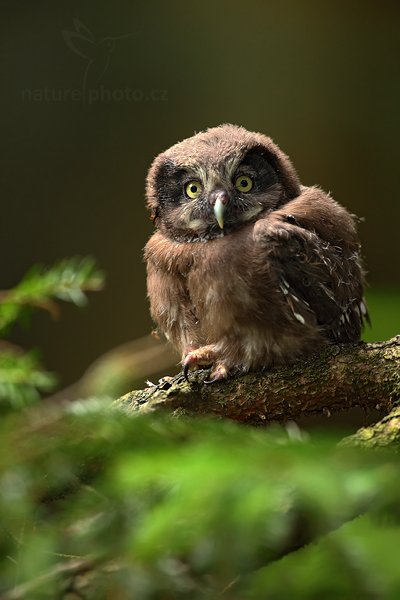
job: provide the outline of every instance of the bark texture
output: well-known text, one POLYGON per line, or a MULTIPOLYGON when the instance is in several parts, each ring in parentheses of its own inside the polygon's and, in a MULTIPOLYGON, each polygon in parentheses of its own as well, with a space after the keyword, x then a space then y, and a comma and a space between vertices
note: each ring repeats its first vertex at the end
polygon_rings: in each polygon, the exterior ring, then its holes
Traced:
POLYGON ((116 401, 115 405, 131 412, 143 412, 166 410, 176 414, 191 414, 212 415, 227 418, 254 425, 261 425, 274 421, 284 422, 312 414, 329 414, 359 406, 367 409, 376 408, 386 414, 392 409, 400 398, 400 335, 388 341, 376 343, 363 343, 332 346, 322 353, 287 367, 249 374, 210 385, 203 384, 209 372, 203 371, 190 373, 190 384, 180 375, 143 390, 132 391, 116 401))

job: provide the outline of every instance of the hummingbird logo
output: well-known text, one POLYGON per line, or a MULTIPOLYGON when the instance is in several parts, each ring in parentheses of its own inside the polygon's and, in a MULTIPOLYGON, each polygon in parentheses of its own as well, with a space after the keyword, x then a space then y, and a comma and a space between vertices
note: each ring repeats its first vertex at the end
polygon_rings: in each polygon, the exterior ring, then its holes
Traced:
POLYGON ((64 30, 62 33, 64 40, 68 47, 75 53, 85 59, 86 64, 83 76, 82 89, 85 98, 87 88, 94 87, 100 82, 110 65, 112 53, 114 52, 117 41, 131 36, 133 34, 127 34, 115 37, 108 36, 101 39, 96 39, 95 35, 78 19, 74 17, 73 22, 76 30, 64 30))

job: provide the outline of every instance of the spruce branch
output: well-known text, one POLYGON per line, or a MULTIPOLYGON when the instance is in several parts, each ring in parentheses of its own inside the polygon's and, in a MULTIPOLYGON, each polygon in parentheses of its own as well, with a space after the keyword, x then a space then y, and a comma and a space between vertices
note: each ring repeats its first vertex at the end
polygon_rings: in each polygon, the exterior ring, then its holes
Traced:
POLYGON ((14 323, 31 312, 32 308, 39 308, 47 310, 53 315, 57 315, 58 308, 54 300, 61 300, 73 303, 78 306, 86 305, 86 292, 102 290, 104 275, 96 266, 95 260, 90 257, 73 257, 59 262, 49 268, 35 265, 12 290, 0 291, 0 334, 4 335, 14 323))
POLYGON ((51 373, 44 371, 40 366, 38 358, 35 352, 21 353, 17 353, 10 351, 0 352, 0 406, 10 405, 14 410, 19 409, 38 400, 40 396, 40 392, 48 392, 54 389, 56 382, 56 377, 51 373))

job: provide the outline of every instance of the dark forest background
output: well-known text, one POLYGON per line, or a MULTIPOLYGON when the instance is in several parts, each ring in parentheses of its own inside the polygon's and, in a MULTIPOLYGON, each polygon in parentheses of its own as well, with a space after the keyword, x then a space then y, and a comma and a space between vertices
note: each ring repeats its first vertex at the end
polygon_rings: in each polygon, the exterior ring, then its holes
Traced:
POLYGON ((106 291, 90 297, 90 310, 77 311, 67 305, 56 326, 44 313, 36 315, 28 332, 21 327, 12 338, 25 347, 41 347, 46 367, 61 374, 62 384, 75 380, 98 355, 121 343, 147 334, 152 326, 147 306, 142 249, 152 229, 144 203, 144 180, 153 157, 173 143, 207 127, 229 121, 270 135, 292 159, 305 185, 319 184, 353 212, 365 219, 359 227, 368 275, 368 295, 374 325, 365 339, 383 339, 400 332, 399 300, 398 233, 400 214, 398 194, 400 117, 399 28, 400 4, 396 2, 256 2, 183 3, 144 2, 24 1, 1 1, 1 142, 3 147, 0 236, 2 289, 13 286, 34 262, 49 264, 65 256, 93 254, 107 274, 106 291))

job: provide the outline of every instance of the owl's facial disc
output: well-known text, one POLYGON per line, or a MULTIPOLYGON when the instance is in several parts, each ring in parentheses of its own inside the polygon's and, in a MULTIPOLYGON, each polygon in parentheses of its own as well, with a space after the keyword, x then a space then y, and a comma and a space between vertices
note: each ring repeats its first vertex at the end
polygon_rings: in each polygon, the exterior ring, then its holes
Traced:
POLYGON ((285 190, 281 182, 274 155, 267 147, 259 143, 244 148, 235 144, 219 146, 218 141, 214 144, 200 144, 193 148, 190 141, 181 143, 171 149, 158 167, 155 173, 151 199, 157 226, 176 241, 205 241, 227 235, 256 220, 264 212, 277 207, 285 198, 285 190), (157 203, 154 209, 155 199, 157 203))

